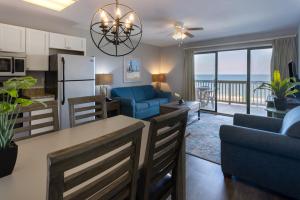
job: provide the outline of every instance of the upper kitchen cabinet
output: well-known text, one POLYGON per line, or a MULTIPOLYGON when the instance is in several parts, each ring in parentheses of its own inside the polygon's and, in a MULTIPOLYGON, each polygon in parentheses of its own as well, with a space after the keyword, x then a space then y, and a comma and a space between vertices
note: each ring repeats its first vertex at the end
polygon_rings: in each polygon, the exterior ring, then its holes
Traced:
POLYGON ((26 28, 26 53, 29 55, 49 55, 49 34, 48 32, 32 29, 26 28))
POLYGON ((49 33, 44 31, 37 30, 26 28, 26 45, 27 63, 26 65, 28 70, 35 71, 47 71, 48 69, 49 43, 49 33))
POLYGON ((23 27, 14 26, 5 24, 0 24, 0 51, 11 52, 19 52, 24 53, 25 51, 25 28, 23 27))
POLYGON ((87 39, 78 37, 70 36, 66 36, 66 48, 71 50, 80 51, 84 51, 85 53, 86 49, 86 40, 87 39))
POLYGON ((58 49, 71 50, 76 51, 80 51, 85 52, 86 50, 86 39, 84 38, 77 37, 60 34, 54 33, 50 33, 50 48, 58 49))

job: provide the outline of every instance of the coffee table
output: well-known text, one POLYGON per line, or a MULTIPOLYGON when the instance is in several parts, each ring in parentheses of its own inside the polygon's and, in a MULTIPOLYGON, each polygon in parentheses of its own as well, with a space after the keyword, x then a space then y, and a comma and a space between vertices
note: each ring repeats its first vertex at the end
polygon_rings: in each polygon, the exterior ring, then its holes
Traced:
POLYGON ((188 108, 189 110, 188 120, 187 125, 189 125, 194 122, 198 120, 200 120, 200 102, 198 101, 185 101, 185 103, 183 104, 179 104, 177 103, 179 102, 175 101, 170 103, 160 105, 160 112, 161 114, 165 114, 183 108, 188 108), (197 112, 197 116, 195 120, 195 115, 192 115, 196 112, 197 112))

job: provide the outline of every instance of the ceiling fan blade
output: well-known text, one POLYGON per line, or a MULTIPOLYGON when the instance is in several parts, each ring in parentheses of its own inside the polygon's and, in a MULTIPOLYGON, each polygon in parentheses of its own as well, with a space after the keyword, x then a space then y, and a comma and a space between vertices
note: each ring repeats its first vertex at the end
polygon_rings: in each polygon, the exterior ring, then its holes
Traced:
POLYGON ((185 35, 191 38, 195 37, 194 36, 194 35, 188 32, 184 32, 185 35))
POLYGON ((186 30, 193 31, 204 30, 204 28, 202 27, 195 27, 193 28, 186 28, 186 30))

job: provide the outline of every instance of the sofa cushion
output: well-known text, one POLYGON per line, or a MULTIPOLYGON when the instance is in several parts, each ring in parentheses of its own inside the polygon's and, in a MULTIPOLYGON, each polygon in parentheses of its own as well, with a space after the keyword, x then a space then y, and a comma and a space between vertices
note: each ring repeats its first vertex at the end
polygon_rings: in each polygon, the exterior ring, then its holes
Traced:
POLYGON ((158 106, 160 105, 160 101, 157 99, 149 99, 151 100, 146 100, 142 102, 149 104, 149 107, 158 106))
POLYGON ((283 120, 282 128, 281 129, 281 133, 286 135, 292 137, 300 138, 300 106, 297 107, 289 111, 285 116, 283 120))
POLYGON ((146 100, 151 99, 155 97, 155 91, 152 85, 145 85, 143 86, 136 86, 131 88, 133 94, 136 101, 139 102, 146 100))
POLYGON ((156 98, 156 101, 157 99, 160 103, 160 105, 163 104, 169 103, 169 99, 167 98, 156 98))
POLYGON ((139 102, 141 103, 137 103, 135 104, 136 108, 136 111, 144 110, 148 108, 149 108, 149 104, 144 102, 139 102))
POLYGON ((130 98, 134 98, 134 96, 130 87, 124 87, 122 88, 113 88, 111 91, 111 97, 117 97, 130 98))

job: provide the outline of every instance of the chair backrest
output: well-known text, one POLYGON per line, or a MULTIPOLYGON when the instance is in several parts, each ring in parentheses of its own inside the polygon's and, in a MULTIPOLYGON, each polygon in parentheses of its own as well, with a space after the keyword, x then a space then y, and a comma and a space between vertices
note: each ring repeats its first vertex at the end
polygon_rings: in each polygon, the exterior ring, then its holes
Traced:
POLYGON ((14 130, 15 139, 20 139, 36 135, 43 134, 55 131, 59 130, 58 110, 57 101, 49 101, 47 102, 43 102, 43 104, 39 103, 33 103, 33 104, 26 107, 21 108, 15 123, 14 130))
POLYGON ((187 123, 188 109, 180 109, 173 112, 153 118, 151 121, 145 159, 144 182, 144 199, 148 199, 149 194, 147 190, 149 189, 151 185, 159 181, 165 176, 172 171, 172 178, 176 179, 177 163, 179 157, 182 144, 185 134, 186 125, 187 123))
POLYGON ((295 108, 294 108, 288 112, 285 116, 283 120, 281 131, 281 133, 286 135, 292 137, 300 138, 300 106, 299 106, 295 108))
POLYGON ((72 200, 97 199, 101 200, 120 199, 124 199, 135 200, 137 183, 140 148, 142 130, 145 125, 141 122, 138 123, 99 138, 71 147, 52 153, 48 155, 48 181, 47 200, 60 200, 65 199, 72 200))
POLYGON ((89 122, 103 119, 107 118, 107 114, 106 101, 105 97, 100 95, 98 96, 88 96, 84 97, 70 98, 68 99, 69 109, 69 113, 70 127, 72 127, 89 122))

